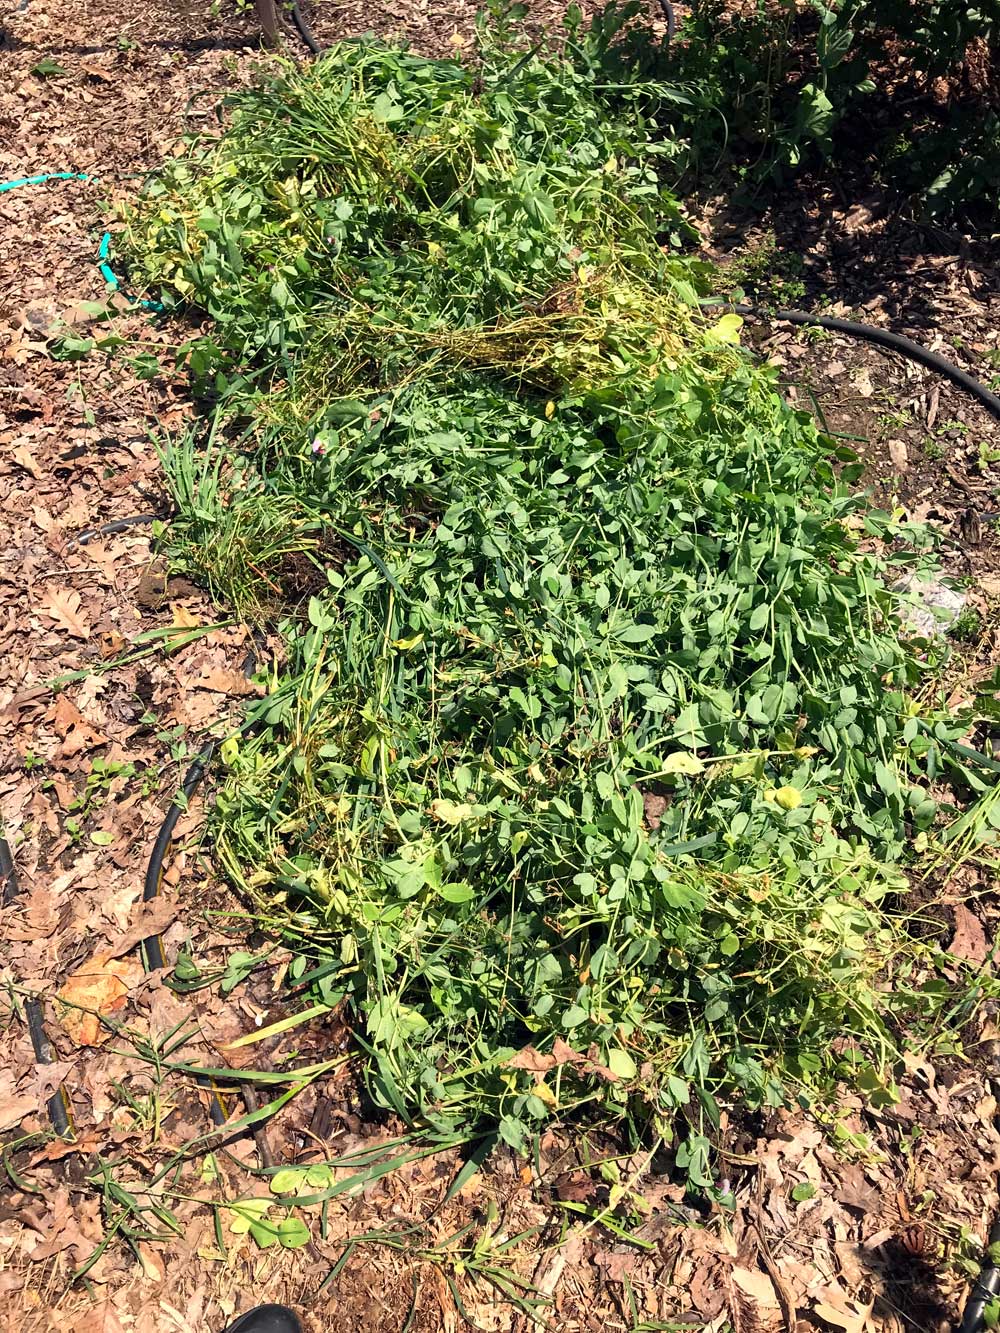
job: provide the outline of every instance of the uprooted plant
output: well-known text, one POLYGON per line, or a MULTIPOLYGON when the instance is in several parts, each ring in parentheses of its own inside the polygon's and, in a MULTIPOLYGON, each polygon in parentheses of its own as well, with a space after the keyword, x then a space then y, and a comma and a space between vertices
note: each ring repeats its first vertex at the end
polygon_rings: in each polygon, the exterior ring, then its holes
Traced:
POLYGON ((919 539, 853 493, 857 460, 781 399, 772 374, 741 351, 737 316, 706 320, 696 305, 702 270, 670 249, 685 227, 660 171, 674 151, 655 136, 658 108, 687 94, 630 76, 614 10, 585 35, 573 15, 562 55, 524 54, 483 33, 481 68, 423 59, 370 40, 340 44, 308 70, 287 70, 234 100, 226 133, 170 162, 126 214, 134 271, 173 304, 202 308, 213 322, 184 352, 198 384, 215 395, 214 422, 164 450, 181 509, 167 540, 171 556, 248 617, 279 622, 288 656, 263 729, 222 747, 228 774, 212 815, 218 860, 262 917, 300 949, 292 976, 324 1004, 349 1003, 371 1090, 380 1104, 444 1132, 490 1121, 519 1149, 542 1122, 589 1102, 669 1132, 679 1107, 694 1126, 677 1159, 698 1186, 712 1179, 699 1120, 724 1096, 770 1106, 847 1079, 891 1099, 894 1056, 908 1027, 956 1002, 897 908, 907 869, 942 827, 934 782, 970 771, 955 743, 968 727, 933 704, 936 648, 902 633, 893 570, 927 560, 919 539), (297 607, 282 597, 284 563, 293 558, 314 570, 312 594, 297 607))

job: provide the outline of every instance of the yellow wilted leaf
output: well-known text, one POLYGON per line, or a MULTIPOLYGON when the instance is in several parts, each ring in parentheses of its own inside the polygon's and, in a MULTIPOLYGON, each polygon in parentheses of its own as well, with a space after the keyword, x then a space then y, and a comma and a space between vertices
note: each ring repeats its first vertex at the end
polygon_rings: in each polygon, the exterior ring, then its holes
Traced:
POLYGON ((707 333, 708 339, 713 342, 732 345, 738 345, 740 341, 740 334, 743 324, 743 319, 737 313, 726 313, 717 322, 707 333))
POLYGON ((786 811, 790 811, 801 805, 802 795, 798 789, 788 784, 777 789, 774 794, 774 799, 777 804, 786 811))
POLYGON ((660 771, 661 776, 678 774, 695 775, 704 772, 704 764, 697 756, 688 751, 681 751, 665 756, 660 771))
POLYGON ((451 825, 457 825, 468 819, 473 814, 473 807, 465 803, 456 803, 440 797, 431 802, 430 811, 433 818, 443 823, 451 825))

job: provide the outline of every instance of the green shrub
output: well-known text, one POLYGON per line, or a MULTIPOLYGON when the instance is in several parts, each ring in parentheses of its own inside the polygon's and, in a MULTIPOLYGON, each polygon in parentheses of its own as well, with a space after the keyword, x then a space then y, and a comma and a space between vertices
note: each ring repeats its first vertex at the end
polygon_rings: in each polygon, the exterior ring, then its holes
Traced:
POLYGON ((989 68, 1000 39, 1000 12, 994 4, 964 6, 943 0, 811 0, 805 9, 791 0, 757 0, 736 13, 726 0, 699 0, 684 31, 670 72, 697 87, 703 100, 717 111, 717 117, 681 117, 702 170, 718 162, 717 150, 734 137, 752 145, 751 172, 781 175, 811 152, 836 157, 847 137, 837 132, 870 118, 876 77, 884 76, 886 59, 893 60, 892 82, 906 89, 908 100, 895 135, 871 147, 875 164, 889 182, 929 215, 943 216, 975 206, 995 211, 1000 177, 1000 70, 989 68), (978 89, 946 92, 937 112, 932 109, 930 95, 937 80, 956 82, 968 51, 977 67, 978 89), (912 103, 913 85, 925 94, 924 114, 915 118, 912 103))

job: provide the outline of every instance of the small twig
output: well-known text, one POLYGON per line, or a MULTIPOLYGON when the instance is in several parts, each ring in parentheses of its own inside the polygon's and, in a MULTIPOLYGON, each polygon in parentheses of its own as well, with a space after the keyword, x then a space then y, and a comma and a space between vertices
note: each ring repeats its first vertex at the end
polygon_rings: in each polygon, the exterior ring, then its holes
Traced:
POLYGON ((755 1230, 762 1260, 775 1289, 782 1312, 786 1333, 796 1333, 797 1323, 797 1310, 795 1300, 784 1278, 779 1269, 765 1233, 762 1219, 763 1209, 763 1173, 759 1171, 757 1179, 757 1200, 755 1230))

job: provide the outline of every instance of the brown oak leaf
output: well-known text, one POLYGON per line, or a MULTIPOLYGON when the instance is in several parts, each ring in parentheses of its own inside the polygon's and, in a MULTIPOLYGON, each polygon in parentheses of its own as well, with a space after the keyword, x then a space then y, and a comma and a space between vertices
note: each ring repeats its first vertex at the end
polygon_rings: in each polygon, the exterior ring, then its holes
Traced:
POLYGON ((90 634, 90 627, 81 609, 81 598, 79 593, 74 590, 57 588, 52 590, 47 601, 38 608, 42 613, 54 620, 74 636, 86 640, 90 634))

